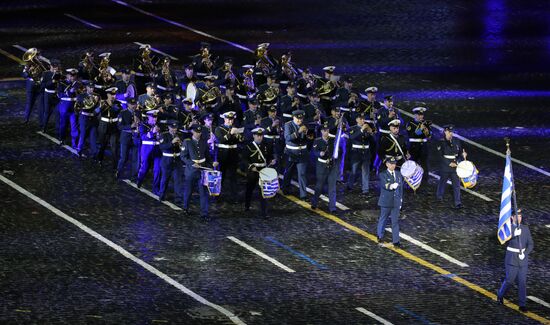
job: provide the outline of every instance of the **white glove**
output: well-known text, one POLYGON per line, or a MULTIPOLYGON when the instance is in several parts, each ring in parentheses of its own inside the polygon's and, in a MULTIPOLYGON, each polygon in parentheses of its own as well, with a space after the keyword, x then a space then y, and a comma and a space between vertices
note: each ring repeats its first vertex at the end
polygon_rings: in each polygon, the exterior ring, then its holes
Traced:
POLYGON ((523 260, 525 258, 525 254, 523 252, 518 255, 518 256, 520 260, 523 260))
POLYGON ((514 236, 520 236, 522 231, 521 232, 521 228, 516 228, 514 232, 514 236))
POLYGON ((397 189, 398 185, 398 183, 392 183, 391 185, 390 183, 389 189, 392 190, 393 190, 397 189))

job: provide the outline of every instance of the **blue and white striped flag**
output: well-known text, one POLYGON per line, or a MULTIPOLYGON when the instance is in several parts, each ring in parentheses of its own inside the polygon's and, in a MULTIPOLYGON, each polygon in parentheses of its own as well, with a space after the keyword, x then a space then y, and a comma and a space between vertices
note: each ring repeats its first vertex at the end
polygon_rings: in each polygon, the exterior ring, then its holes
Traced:
POLYGON ((499 219, 497 235, 499 240, 502 245, 512 237, 511 230, 512 201, 512 191, 514 186, 512 173, 511 158, 508 152, 506 158, 506 163, 504 175, 502 192, 499 219))

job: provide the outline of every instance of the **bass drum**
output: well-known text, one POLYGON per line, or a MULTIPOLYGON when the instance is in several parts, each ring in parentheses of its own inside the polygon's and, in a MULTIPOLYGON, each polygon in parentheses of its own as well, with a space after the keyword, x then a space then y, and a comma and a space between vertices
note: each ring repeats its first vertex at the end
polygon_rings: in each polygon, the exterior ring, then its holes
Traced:
POLYGON ((479 172, 474 164, 470 161, 464 160, 459 163, 456 168, 456 172, 462 183, 465 188, 473 188, 477 183, 478 176, 479 172))

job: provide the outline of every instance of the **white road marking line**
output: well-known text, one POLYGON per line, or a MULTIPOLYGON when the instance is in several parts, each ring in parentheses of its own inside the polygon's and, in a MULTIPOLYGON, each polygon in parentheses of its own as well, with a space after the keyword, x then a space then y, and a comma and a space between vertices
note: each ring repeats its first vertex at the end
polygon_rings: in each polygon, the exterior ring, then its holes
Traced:
POLYGON ((394 324, 377 315, 369 311, 362 307, 357 307, 356 310, 376 320, 382 324, 387 325, 392 325, 394 324))
POLYGON ((295 271, 274 259, 251 246, 236 238, 232 236, 225 237, 232 241, 250 251, 263 258, 274 264, 280 268, 290 273, 294 273, 295 271))
MULTIPOLYGON (((460 189, 466 192, 482 199, 488 202, 492 202, 494 200, 484 195, 471 190, 463 187, 460 187, 460 189)), ((440 178, 440 176, 435 174, 431 172, 429 172, 429 175, 439 180, 440 178)), ((452 184, 450 180, 449 181, 448 179, 447 184, 452 184)))
MULTIPOLYGON (((50 140, 56 144, 59 145, 61 141, 60 141, 49 135, 41 131, 37 131, 36 133, 50 140)), ((78 156, 79 156, 77 150, 76 150, 70 146, 66 145, 61 146, 75 155, 78 156)))
MULTIPOLYGON (((15 45, 12 45, 12 47, 16 48, 24 52, 28 51, 26 50, 28 49, 17 44, 13 44, 15 45)), ((44 61, 48 63, 49 64, 50 64, 50 60, 40 55, 39 58, 44 61)))
POLYGON ((71 14, 65 13, 64 14, 64 15, 75 20, 80 22, 88 26, 92 27, 96 29, 103 29, 102 27, 87 21, 77 17, 71 14))
POLYGON ((10 180, 1 175, 0 176, 0 180, 11 187, 44 207, 65 220, 69 222, 88 234, 110 247, 119 253, 176 288, 197 301, 218 311, 230 319, 235 324, 246 324, 235 315, 235 314, 219 305, 213 303, 189 289, 172 278, 146 262, 138 258, 120 246, 111 241, 92 229, 61 211, 47 202, 36 196, 10 180))
POLYGON ((550 308, 550 303, 544 301, 536 297, 532 296, 527 296, 527 298, 544 306, 548 308, 550 308))
MULTIPOLYGON (((173 60, 179 60, 179 59, 173 56, 159 50, 155 48, 151 47, 151 51, 161 54, 168 57, 173 60)), ((136 42, 132 42, 135 44, 139 46, 145 45, 144 43, 136 42)))
MULTIPOLYGON (((496 155, 503 158, 506 158, 506 155, 502 153, 482 145, 476 142, 466 138, 458 134, 453 133, 457 138, 462 140, 465 142, 488 152, 496 155)), ((544 170, 522 161, 512 157, 512 161, 519 164, 536 171, 546 176, 550 176, 550 172, 544 170)), ((399 111, 413 119, 414 115, 400 108, 399 111)), ((441 131, 444 129, 436 124, 432 124, 433 127, 441 131)))
MULTIPOLYGON (((338 202, 336 202, 336 207, 344 211, 348 210, 350 209, 346 206, 338 202)), ((320 195, 320 199, 328 203, 329 201, 328 197, 322 194, 320 195)), ((306 191, 312 195, 314 195, 315 191, 312 189, 308 187, 306 187, 306 191)), ((298 188, 299 188, 299 183, 293 180, 292 179, 291 184, 294 186, 298 188)), ((283 179, 284 178, 283 175, 279 175, 279 179, 283 179)))
MULTIPOLYGON (((401 238, 418 246, 423 249, 428 251, 441 257, 453 263, 462 267, 469 267, 469 265, 454 258, 422 242, 417 240, 410 236, 401 232, 400 233, 400 238, 401 238)), ((391 228, 387 227, 389 228, 385 228, 386 230, 387 231, 392 232, 391 228)))
MULTIPOLYGON (((158 195, 156 195, 149 191, 143 188, 138 188, 136 184, 131 182, 129 179, 124 179, 123 182, 142 192, 158 201, 158 195)), ((176 205, 168 201, 160 201, 164 204, 177 211, 181 211, 182 209, 176 205)))
POLYGON ((126 7, 130 8, 143 14, 152 17, 170 24, 190 31, 195 33, 209 38, 214 39, 240 49, 248 52, 253 53, 251 49, 236 43, 217 37, 202 31, 198 30, 186 25, 176 22, 172 20, 161 17, 154 14, 141 9, 125 2, 116 0, 111 0, 114 2, 126 7))

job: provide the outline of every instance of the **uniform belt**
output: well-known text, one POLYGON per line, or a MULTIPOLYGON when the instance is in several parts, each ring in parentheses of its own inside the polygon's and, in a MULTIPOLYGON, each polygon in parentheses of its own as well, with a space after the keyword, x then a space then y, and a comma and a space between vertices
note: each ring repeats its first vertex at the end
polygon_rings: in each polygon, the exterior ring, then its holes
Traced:
POLYGON ((144 73, 138 72, 133 73, 137 76, 138 76, 142 77, 146 75, 142 74, 144 73))
POLYGON ((56 93, 56 90, 52 90, 46 88, 43 90, 47 93, 54 94, 56 93))
POLYGON ((292 146, 287 144, 286 147, 287 149, 294 150, 302 150, 307 148, 307 146, 306 145, 298 146, 292 146))
POLYGON ((364 145, 356 144, 352 144, 352 148, 359 149, 369 149, 370 145, 364 145))
POLYGON ((325 163, 325 165, 328 161, 328 159, 324 159, 318 158, 317 160, 322 163, 325 163))
POLYGON ((345 107, 340 107, 340 110, 348 112, 352 110, 351 108, 345 107))
POLYGON ((94 113, 90 113, 82 111, 81 114, 82 115, 86 116, 90 116, 92 117, 96 115, 94 113))
POLYGON ((445 155, 442 157, 449 159, 456 159, 456 155, 445 155))
POLYGON ((264 135, 265 138, 274 139, 278 139, 281 137, 278 135, 266 135, 268 134, 264 135))
POLYGON ((76 98, 68 97, 63 97, 61 98, 60 99, 60 100, 65 101, 70 101, 68 102, 76 101, 76 98))
POLYGON ((335 138, 335 135, 330 133, 327 135, 331 138, 335 138))
POLYGON ((118 100, 119 102, 123 104, 127 104, 127 101, 125 100, 118 100))
POLYGON ((196 75, 202 77, 203 77, 209 74, 207 73, 197 72, 196 75))
POLYGON ((368 123, 372 123, 373 125, 374 121, 370 119, 365 119, 364 121, 368 123))
POLYGON ((160 85, 157 85, 156 87, 161 90, 164 90, 165 91, 169 89, 160 85))
POLYGON ((333 97, 329 96, 320 96, 320 99, 327 100, 333 100, 337 97, 335 96, 331 96, 333 97))
POLYGON ((193 162, 198 164, 203 163, 207 160, 204 158, 203 159, 197 160, 192 160, 193 162))
POLYGON ((379 129, 379 132, 387 134, 390 134, 390 131, 389 130, 379 129))
POLYGON ((292 114, 284 113, 283 112, 282 116, 288 118, 292 118, 292 114))
POLYGON ((113 123, 118 122, 119 120, 119 118, 110 119, 110 118, 105 117, 101 117, 100 120, 104 122, 113 123))
POLYGON ((507 250, 512 252, 519 253, 521 252, 521 250, 517 248, 509 247, 507 247, 507 250))
POLYGON ((303 98, 307 98, 307 96, 305 94, 297 93, 297 96, 303 98))
POLYGON ((167 153, 164 152, 161 154, 165 157, 176 157, 180 156, 180 153, 167 153))
POLYGON ((94 85, 95 88, 100 89, 106 88, 106 86, 100 85, 96 85, 98 84, 94 85))
POLYGON ((151 141, 145 140, 147 141, 142 141, 142 144, 145 145, 157 145, 161 144, 157 141, 151 141))
POLYGON ((121 132, 128 133, 134 133, 134 131, 130 130, 121 130, 121 132))
POLYGON ((169 121, 167 120, 160 120, 157 122, 164 124, 165 124, 169 121))
POLYGON ((237 93, 238 94, 236 94, 239 99, 246 99, 249 98, 245 95, 242 95, 237 93))
POLYGON ((267 165, 264 163, 252 163, 253 166, 258 167, 264 167, 267 165))
POLYGON ((419 143, 423 142, 427 142, 429 140, 426 138, 411 138, 410 137, 409 142, 415 142, 419 143))
POLYGON ((217 144, 218 148, 231 149, 237 148, 237 145, 235 144, 231 145, 223 144, 217 144))

